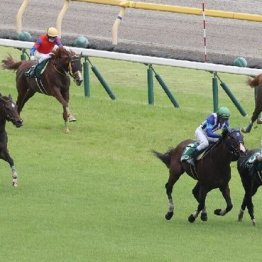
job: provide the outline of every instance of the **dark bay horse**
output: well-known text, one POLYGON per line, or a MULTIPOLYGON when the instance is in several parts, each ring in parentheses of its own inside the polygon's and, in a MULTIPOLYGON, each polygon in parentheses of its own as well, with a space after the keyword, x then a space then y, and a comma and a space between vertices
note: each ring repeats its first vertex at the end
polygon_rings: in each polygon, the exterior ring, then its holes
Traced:
POLYGON ((169 170, 169 179, 165 186, 169 204, 169 208, 165 217, 168 221, 172 218, 174 210, 174 205, 172 197, 172 192, 174 184, 178 181, 181 175, 185 172, 197 181, 196 186, 193 188, 192 192, 198 203, 197 210, 188 217, 188 221, 193 223, 201 211, 201 218, 203 221, 207 221, 207 215, 205 203, 208 192, 215 188, 219 188, 225 200, 227 205, 225 209, 217 209, 213 212, 217 215, 223 216, 230 211, 233 207, 231 200, 230 193, 229 182, 231 178, 231 169, 230 165, 231 161, 235 161, 239 158, 241 150, 245 151, 243 143, 243 137, 240 131, 235 129, 228 129, 222 136, 213 146, 201 159, 197 161, 195 169, 189 164, 187 162, 181 161, 181 157, 186 147, 194 141, 189 139, 183 141, 173 148, 163 154, 155 151, 153 151, 156 156, 164 163, 165 163, 169 170))
POLYGON ((2 61, 4 69, 16 70, 16 85, 18 93, 17 101, 16 101, 18 108, 18 113, 20 114, 26 102, 37 92, 42 93, 46 95, 55 97, 63 106, 63 117, 65 124, 65 131, 69 133, 68 125, 68 121, 75 121, 74 116, 70 113, 68 104, 69 102, 69 97, 70 75, 74 79, 77 85, 81 85, 82 81, 82 73, 81 56, 77 56, 74 52, 63 47, 59 47, 52 52, 51 57, 39 79, 26 77, 24 73, 33 65, 37 62, 33 61, 23 61, 15 62, 11 56, 2 61))
POLYGON ((262 74, 259 74, 259 75, 252 79, 249 79, 248 82, 249 86, 256 89, 255 96, 255 108, 252 115, 251 120, 248 126, 247 127, 242 129, 242 132, 247 133, 249 133, 251 130, 255 121, 257 121, 257 124, 262 124, 262 118, 259 118, 260 113, 261 115, 262 109, 262 74))
POLYGON ((252 201, 252 197, 254 196, 258 189, 262 184, 262 154, 261 149, 252 149, 254 150, 249 150, 245 153, 241 155, 237 162, 237 166, 245 192, 238 217, 238 221, 242 221, 245 209, 247 206, 248 211, 253 225, 257 224, 256 223, 254 215, 254 206, 252 201))
POLYGON ((11 122, 17 127, 21 127, 23 122, 18 113, 16 104, 13 102, 11 96, 2 96, 0 93, 0 158, 9 163, 10 167, 12 171, 12 183, 14 187, 16 187, 18 182, 17 179, 18 176, 16 170, 13 159, 12 159, 10 155, 7 147, 8 139, 7 133, 5 129, 6 121, 10 121, 11 122))

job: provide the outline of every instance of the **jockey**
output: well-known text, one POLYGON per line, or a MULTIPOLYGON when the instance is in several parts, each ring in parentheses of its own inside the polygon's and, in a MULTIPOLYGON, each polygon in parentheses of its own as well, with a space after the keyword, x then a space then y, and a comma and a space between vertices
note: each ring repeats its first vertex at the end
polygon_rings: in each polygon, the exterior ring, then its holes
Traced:
MULTIPOLYGON (((35 59, 40 63, 45 60, 49 58, 50 58, 50 54, 55 46, 59 46, 58 47, 62 46, 62 44, 61 40, 58 36, 58 32, 56 28, 52 27, 49 27, 46 34, 40 35, 37 39, 34 45, 30 50, 30 60, 35 60, 35 59)), ((31 68, 26 72, 25 73, 26 76, 32 77, 34 76, 34 72, 35 66, 32 71, 31 68)))
POLYGON ((210 142, 214 142, 218 141, 221 136, 221 135, 214 132, 220 129, 225 129, 229 128, 229 122, 230 112, 228 108, 226 107, 220 107, 216 113, 214 113, 210 114, 202 124, 196 129, 195 133, 196 139, 199 144, 193 152, 189 159, 188 158, 187 162, 194 165, 194 160, 204 149, 208 147, 209 143, 210 142))

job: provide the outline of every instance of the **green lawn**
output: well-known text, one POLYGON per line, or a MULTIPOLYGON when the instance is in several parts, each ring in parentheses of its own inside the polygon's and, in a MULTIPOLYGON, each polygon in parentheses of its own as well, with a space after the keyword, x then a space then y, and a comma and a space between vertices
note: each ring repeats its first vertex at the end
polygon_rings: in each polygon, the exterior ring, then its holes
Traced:
MULTIPOLYGON (((19 187, 15 189, 11 187, 11 172, 7 164, 1 161, 0 170, 1 174, 0 187, 1 210, 0 215, 0 261, 36 262, 49 261, 151 261, 202 261, 261 261, 260 243, 262 226, 261 192, 258 192, 254 199, 257 226, 253 228, 247 212, 242 223, 237 222, 237 216, 243 195, 243 191, 235 163, 232 164, 232 179, 230 183, 234 209, 224 217, 213 216, 213 209, 226 207, 219 191, 215 190, 208 195, 207 204, 209 218, 206 223, 198 220, 192 225, 187 220, 188 215, 196 209, 197 204, 191 193, 195 182, 185 174, 174 187, 175 215, 171 221, 166 221, 164 217, 168 207, 164 186, 168 177, 168 170, 160 161, 151 155, 151 148, 162 152, 186 138, 194 138, 194 130, 212 110, 212 75, 207 72, 159 66, 154 67, 165 81, 182 107, 175 109, 161 88, 155 80, 155 106, 147 105, 146 66, 132 63, 91 58, 110 86, 117 98, 114 102, 110 99, 94 75, 90 74, 91 98, 84 97, 83 86, 79 88, 72 83, 70 106, 77 118, 77 122, 70 124, 71 133, 67 134, 63 133, 62 106, 53 98, 37 94, 27 103, 21 115, 24 121, 24 126, 18 130, 8 122, 7 127, 9 138, 9 150, 15 161, 19 177, 19 187)), ((226 82, 250 116, 254 106, 253 90, 246 86, 246 76, 220 74, 221 79, 226 82)), ((250 117, 242 117, 221 88, 219 94, 219 104, 228 106, 232 112, 231 125, 235 127, 246 126, 250 117)), ((5 95, 10 93, 16 100, 15 73, 0 69, 0 92, 5 95)), ((260 147, 261 127, 257 127, 251 134, 245 136, 246 147, 260 147)), ((17 60, 21 54, 8 48, 0 48, 1 61, 10 51, 17 60)))

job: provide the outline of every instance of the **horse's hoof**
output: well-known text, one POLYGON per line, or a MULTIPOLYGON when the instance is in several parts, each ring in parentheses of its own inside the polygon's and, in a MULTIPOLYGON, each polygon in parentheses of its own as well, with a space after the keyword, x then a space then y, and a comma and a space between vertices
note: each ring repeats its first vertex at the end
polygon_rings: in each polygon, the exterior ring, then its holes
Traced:
POLYGON ((65 134, 69 134, 70 132, 69 128, 65 128, 64 130, 65 134))
POLYGON ((208 220, 207 213, 201 213, 201 220, 205 222, 208 220))
POLYGON ((172 212, 168 212, 165 216, 166 220, 170 220, 173 216, 174 213, 172 212))
POLYGON ((214 209, 214 214, 220 216, 221 216, 221 214, 222 210, 220 209, 216 209, 215 211, 214 209))
POLYGON ((256 222, 255 219, 252 219, 252 225, 255 226, 256 226, 256 222))
POLYGON ((245 128, 241 128, 241 132, 245 133, 249 133, 251 131, 246 130, 245 128))
POLYGON ((243 217, 244 215, 244 211, 242 210, 241 209, 238 215, 238 221, 241 222, 242 222, 243 217))
POLYGON ((76 121, 76 117, 73 115, 69 115, 68 117, 68 121, 71 122, 75 122, 76 121))
POLYGON ((192 223, 195 221, 195 217, 191 214, 188 218, 188 220, 191 224, 192 223))
POLYGON ((257 124, 262 124, 262 118, 258 118, 260 119, 257 119, 257 124))
POLYGON ((19 187, 17 186, 19 185, 15 182, 12 182, 12 186, 15 188, 19 187))

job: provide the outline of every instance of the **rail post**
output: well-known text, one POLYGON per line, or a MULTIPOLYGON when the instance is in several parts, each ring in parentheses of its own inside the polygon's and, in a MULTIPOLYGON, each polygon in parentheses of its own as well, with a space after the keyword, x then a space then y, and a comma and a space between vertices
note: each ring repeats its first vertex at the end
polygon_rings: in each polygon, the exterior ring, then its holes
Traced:
POLYGON ((64 0, 64 4, 63 7, 60 12, 57 18, 56 23, 56 27, 58 31, 60 38, 61 36, 61 27, 63 18, 69 6, 69 0, 64 0))
POLYGON ((98 70, 91 62, 87 56, 87 59, 91 66, 91 69, 101 84, 104 88, 107 93, 112 100, 115 100, 116 98, 110 87, 104 79, 98 70))
POLYGON ((90 97, 90 88, 89 81, 90 83, 89 78, 89 67, 86 56, 85 59, 85 60, 83 64, 83 69, 84 85, 84 93, 86 97, 90 97))
POLYGON ((16 29, 17 33, 21 33, 22 31, 22 17, 24 13, 26 8, 27 8, 29 0, 24 0, 18 11, 18 12, 16 16, 16 29))
POLYGON ((147 77, 148 91, 148 103, 151 105, 155 104, 154 103, 154 97, 153 78, 153 74, 152 65, 148 65, 147 73, 147 77))
POLYGON ((214 72, 213 74, 212 83, 213 99, 213 111, 216 112, 217 112, 218 108, 218 85, 217 76, 217 72, 214 72))
POLYGON ((223 82, 219 77, 220 83, 220 85, 229 97, 236 107, 241 114, 242 116, 246 116, 247 114, 242 107, 231 91, 229 87, 227 86, 225 82, 223 82))
POLYGON ((112 43, 113 45, 117 45, 118 41, 118 29, 122 20, 123 17, 125 13, 125 8, 123 7, 121 7, 120 11, 112 27, 112 43))
POLYGON ((152 66, 151 64, 151 67, 155 75, 155 77, 162 88, 174 106, 174 107, 179 108, 179 105, 175 98, 172 94, 168 87, 164 81, 158 73, 157 75, 157 73, 152 66))

